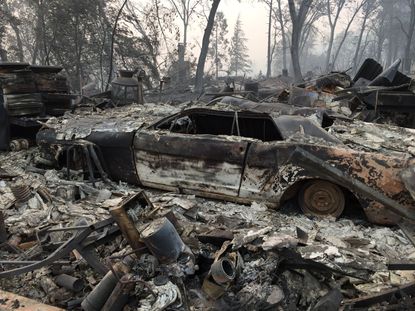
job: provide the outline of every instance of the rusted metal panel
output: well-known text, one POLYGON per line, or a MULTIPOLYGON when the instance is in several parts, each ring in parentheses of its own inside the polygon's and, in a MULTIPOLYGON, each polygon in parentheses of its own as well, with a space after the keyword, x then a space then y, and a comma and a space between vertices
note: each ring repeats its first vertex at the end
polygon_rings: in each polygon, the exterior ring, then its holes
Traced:
POLYGON ((62 311, 65 309, 62 309, 44 304, 40 302, 18 295, 13 293, 4 291, 0 289, 0 309, 5 311, 9 310, 24 311, 62 311))
POLYGON ((147 151, 153 153, 184 157, 194 158, 208 161, 211 160, 230 163, 242 166, 247 143, 243 138, 209 135, 203 135, 181 134, 171 133, 160 131, 143 131, 137 133, 134 140, 134 146, 135 150, 147 151))
POLYGON ((155 188, 166 189, 162 186, 170 187, 175 190, 185 189, 216 193, 237 196, 242 170, 242 165, 192 158, 164 155, 166 154, 154 154, 144 151, 137 150, 135 154, 136 156, 136 168, 142 185, 155 188))
MULTIPOLYGON (((392 210, 396 207, 404 209, 404 213, 415 214, 414 202, 402 181, 399 174, 408 164, 408 156, 403 154, 399 157, 390 157, 382 154, 357 151, 343 147, 318 146, 303 144, 296 144, 318 159, 322 163, 326 163, 353 179, 365 185, 364 189, 357 186, 351 188, 338 179, 332 181, 349 189, 364 203, 364 209, 369 221, 380 224, 396 224, 402 218, 392 210), (374 199, 384 200, 391 207, 386 207, 374 199)), ((240 191, 240 196, 254 200, 264 200, 268 203, 274 202, 275 208, 287 190, 295 184, 303 180, 312 179, 332 179, 319 165, 315 164, 312 170, 300 160, 296 161, 293 157, 296 145, 280 142, 266 144, 259 143, 253 143, 249 150, 240 191)))
POLYGON ((255 142, 250 145, 246 160, 246 163, 240 189, 239 196, 253 201, 255 200, 264 201, 271 205, 276 205, 282 195, 281 191, 275 191, 273 186, 279 168, 280 152, 280 144, 255 142))
MULTIPOLYGON (((331 147, 303 145, 302 148, 322 161, 327 163, 332 167, 340 171, 344 175, 361 183, 361 186, 355 183, 353 188, 346 186, 359 197, 367 200, 368 204, 365 211, 370 221, 381 224, 395 224, 400 218, 396 213, 392 213, 392 209, 397 211, 399 209, 403 211, 399 215, 415 215, 415 209, 413 200, 399 176, 400 172, 407 167, 409 156, 404 154, 400 157, 397 156, 391 157, 378 153, 372 153, 355 151, 351 149, 331 147), (372 203, 377 198, 389 205, 388 208, 378 202, 372 203), (370 194, 366 190, 370 189, 370 194)), ((321 174, 321 178, 327 178, 326 174, 322 169, 321 174)), ((318 166, 314 173, 318 175, 318 166)))
POLYGON ((166 135, 161 132, 148 132, 142 131, 136 135, 134 143, 136 167, 140 181, 144 186, 166 189, 165 187, 176 189, 182 188, 227 195, 237 196, 244 163, 244 159, 247 148, 247 142, 206 135, 194 136, 190 135, 170 134, 166 135))

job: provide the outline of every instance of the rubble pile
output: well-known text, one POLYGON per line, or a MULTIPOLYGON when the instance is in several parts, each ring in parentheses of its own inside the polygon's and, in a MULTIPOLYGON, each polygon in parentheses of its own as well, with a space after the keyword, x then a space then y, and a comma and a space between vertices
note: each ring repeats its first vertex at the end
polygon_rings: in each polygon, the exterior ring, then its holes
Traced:
POLYGON ((384 68, 372 58, 365 60, 355 76, 351 78, 346 72, 333 72, 316 78, 299 85, 293 85, 277 97, 278 101, 283 101, 295 106, 306 107, 324 107, 355 119, 378 123, 390 123, 395 125, 413 128, 414 124, 413 114, 414 110, 413 105, 415 97, 412 79, 398 70, 402 60, 398 59, 389 67, 384 68))
MULTIPOLYGON (((285 207, 280 214, 260 203, 254 203, 250 206, 207 200, 193 196, 145 190, 151 205, 136 213, 134 226, 140 234, 142 246, 138 251, 132 249, 125 232, 97 248, 97 255, 101 262, 114 269, 117 276, 110 286, 112 290, 95 297, 90 295, 106 278, 90 265, 75 249, 62 258, 31 272, 1 279, 2 289, 66 309, 80 308, 81 303, 84 310, 94 310, 85 301, 100 308, 112 302, 103 298, 111 297, 126 304, 125 310, 205 309, 232 309, 236 307, 248 310, 273 308, 288 309, 303 309, 316 308, 330 295, 339 295, 338 304, 352 302, 357 298, 380 293, 415 281, 414 271, 391 270, 387 267, 404 259, 412 260, 415 255, 415 248, 399 229, 369 225, 357 217, 338 220, 311 218, 301 214, 293 207, 285 207), (161 221, 179 234, 175 243, 168 242, 172 234, 148 243, 145 237, 154 235, 147 226, 161 221), (119 272, 115 267, 119 262, 123 262, 129 272, 119 272), (119 294, 118 286, 128 292, 128 298, 119 294), (61 278, 69 278, 72 282, 70 286, 61 278), (178 248, 168 249, 178 243, 178 248)), ((142 189, 122 183, 98 183, 95 188, 83 180, 82 174, 72 175, 72 180, 66 180, 65 170, 45 170, 33 168, 33 162, 39 151, 36 147, 26 151, 1 154, 2 169, 16 178, 1 182, 1 203, 8 235, 7 247, 3 243, 1 264, 6 271, 20 266, 9 262, 20 261, 27 262, 41 260, 59 244, 75 236, 73 231, 52 231, 58 229, 75 227, 82 223, 92 225, 110 218, 110 210, 135 194, 142 189), (14 188, 24 184, 29 188, 29 198, 16 198, 14 188)), ((52 119, 50 124, 58 124, 52 119)))
MULTIPOLYGON (((350 95, 360 82, 343 73, 337 73, 285 90, 287 79, 247 84, 250 89, 258 90, 255 96, 231 96, 226 92, 211 101, 132 104, 127 101, 113 105, 110 97, 102 101, 89 98, 71 112, 37 121, 36 143, 0 154, 0 308, 15 309, 31 307, 41 310, 291 310, 411 310, 415 304, 415 187, 415 149, 414 130, 389 124, 376 124, 354 118, 350 101, 338 100, 339 93, 350 95)), ((380 72, 370 78, 362 68, 360 75, 373 87, 380 72)))

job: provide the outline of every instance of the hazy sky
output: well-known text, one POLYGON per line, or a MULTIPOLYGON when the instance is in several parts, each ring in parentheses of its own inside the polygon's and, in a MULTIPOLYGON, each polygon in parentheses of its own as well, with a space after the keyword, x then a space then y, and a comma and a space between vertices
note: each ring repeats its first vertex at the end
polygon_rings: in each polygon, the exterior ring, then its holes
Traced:
MULTIPOLYGON (((261 69, 263 73, 266 69, 267 37, 267 8, 265 4, 253 0, 249 1, 243 0, 240 3, 236 0, 222 0, 219 6, 218 10, 223 12, 228 22, 229 36, 231 36, 237 19, 239 15, 243 25, 243 29, 245 33, 247 40, 248 53, 252 62, 252 74, 257 74, 261 69)), ((199 24, 192 24, 191 27, 192 40, 197 40, 201 44, 204 27, 202 30, 199 24)))

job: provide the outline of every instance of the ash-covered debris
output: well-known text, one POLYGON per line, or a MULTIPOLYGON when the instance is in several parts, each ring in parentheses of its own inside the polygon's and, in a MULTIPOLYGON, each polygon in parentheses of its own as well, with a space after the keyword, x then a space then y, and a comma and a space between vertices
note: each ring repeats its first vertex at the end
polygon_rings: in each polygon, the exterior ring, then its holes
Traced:
POLYGON ((95 189, 79 176, 77 180, 66 181, 64 172, 52 170, 33 170, 31 161, 38 151, 33 148, 26 152, 1 154, 2 169, 20 176, 19 180, 2 180, 0 189, 8 241, 1 246, 1 276, 13 270, 18 271, 1 278, 1 289, 66 309, 111 310, 124 306, 124 310, 213 309, 227 309, 237 307, 247 310, 270 308, 316 309, 336 289, 343 305, 353 304, 355 299, 377 294, 415 281, 414 271, 397 270, 392 272, 388 266, 404 259, 411 261, 415 255, 415 248, 399 229, 369 225, 355 215, 338 220, 309 218, 288 207, 278 214, 259 202, 248 206, 204 199, 189 195, 146 191, 146 196, 140 189, 124 184, 98 184, 95 189), (92 233, 78 243, 93 243, 95 256, 106 270, 100 271, 90 256, 84 257, 85 250, 79 247, 70 250, 62 257, 29 272, 18 274, 19 269, 45 259, 61 248, 63 242, 71 240, 89 227, 108 219, 112 219, 103 229, 92 233), (11 187, 24 182, 29 186, 31 199, 18 203, 11 187), (118 213, 116 226, 111 212, 113 208, 125 209, 125 213, 118 213), (131 240, 132 232, 137 232, 141 240, 131 240), (49 200, 39 189, 46 189, 49 200))
MULTIPOLYGON (((81 310, 247 310, 327 310, 369 308, 406 307, 412 304, 415 288, 414 179, 414 151, 413 130, 392 125, 369 123, 351 119, 348 105, 312 105, 300 107, 285 103, 272 103, 277 98, 284 99, 284 80, 276 87, 271 80, 258 85, 250 84, 249 98, 220 97, 209 103, 199 102, 128 104, 124 102, 111 108, 112 99, 80 106, 72 112, 42 120, 36 143, 25 150, 0 153, 0 285, 6 298, 0 297, 0 307, 38 302, 40 309, 54 308, 81 310)), ((323 91, 331 95, 317 100, 331 99, 340 88, 349 88, 354 82, 342 73, 300 86, 300 91, 323 91)))
POLYGON ((287 102, 291 105, 299 107, 319 107, 329 109, 354 119, 378 123, 389 123, 410 128, 414 127, 413 113, 415 108, 413 104, 415 97, 412 78, 399 71, 402 60, 398 59, 387 68, 383 68, 375 59, 367 58, 353 78, 345 72, 332 72, 290 87, 273 97, 274 101, 287 102))

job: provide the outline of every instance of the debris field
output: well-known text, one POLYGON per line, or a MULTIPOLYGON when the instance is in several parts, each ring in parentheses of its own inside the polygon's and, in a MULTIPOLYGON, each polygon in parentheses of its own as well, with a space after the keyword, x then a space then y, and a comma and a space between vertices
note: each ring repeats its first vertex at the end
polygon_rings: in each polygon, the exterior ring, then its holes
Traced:
POLYGON ((224 91, 207 92, 198 98, 189 92, 187 100, 173 101, 174 89, 166 88, 144 96, 139 73, 123 71, 109 92, 80 98, 69 93, 59 67, 38 67, 20 63, 0 64, 0 77, 4 98, 0 117, 7 121, 0 124, 0 190, 0 310, 399 310, 414 310, 415 300, 415 134, 412 111, 413 80, 399 72, 399 60, 386 69, 368 58, 354 77, 336 71, 298 85, 291 85, 281 80, 251 81, 242 93, 227 86, 224 91))

